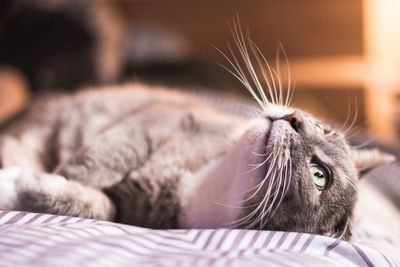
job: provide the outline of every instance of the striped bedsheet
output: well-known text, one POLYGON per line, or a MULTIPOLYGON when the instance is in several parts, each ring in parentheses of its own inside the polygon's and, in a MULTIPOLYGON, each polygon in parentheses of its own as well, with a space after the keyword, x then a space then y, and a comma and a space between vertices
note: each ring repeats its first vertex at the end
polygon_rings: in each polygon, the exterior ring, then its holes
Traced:
MULTIPOLYGON (((375 249, 361 242, 350 243, 327 237, 298 233, 262 231, 220 229, 216 230, 154 230, 108 222, 71 217, 21 212, 0 212, 0 266, 262 266, 400 266, 399 259, 389 253, 375 249)), ((371 235, 362 231, 357 235, 371 235)), ((387 240, 391 245, 396 246, 391 240, 387 240)))

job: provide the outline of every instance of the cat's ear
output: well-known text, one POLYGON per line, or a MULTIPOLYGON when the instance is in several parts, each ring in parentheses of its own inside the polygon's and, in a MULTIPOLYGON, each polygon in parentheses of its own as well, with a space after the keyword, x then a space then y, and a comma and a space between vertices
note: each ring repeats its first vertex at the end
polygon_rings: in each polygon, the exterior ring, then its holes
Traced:
POLYGON ((376 149, 357 149, 352 151, 352 156, 355 163, 355 165, 359 172, 361 177, 368 172, 374 168, 384 164, 389 163, 395 160, 396 159, 394 155, 388 153, 382 152, 376 149))

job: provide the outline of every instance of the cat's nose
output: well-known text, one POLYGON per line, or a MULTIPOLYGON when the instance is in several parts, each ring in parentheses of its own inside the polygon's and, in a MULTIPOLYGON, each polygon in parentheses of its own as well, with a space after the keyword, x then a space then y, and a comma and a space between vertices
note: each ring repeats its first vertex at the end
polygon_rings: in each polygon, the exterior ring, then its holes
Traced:
POLYGON ((293 129, 297 132, 302 129, 303 125, 303 120, 299 112, 298 111, 294 111, 294 112, 290 114, 283 117, 282 119, 287 120, 290 124, 293 129))

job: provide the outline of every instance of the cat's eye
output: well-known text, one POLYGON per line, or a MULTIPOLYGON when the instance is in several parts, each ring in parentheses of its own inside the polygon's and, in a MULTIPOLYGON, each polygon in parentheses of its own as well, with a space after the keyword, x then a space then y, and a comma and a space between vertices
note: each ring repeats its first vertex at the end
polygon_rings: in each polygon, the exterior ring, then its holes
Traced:
POLYGON ((314 126, 317 132, 319 132, 323 134, 325 133, 325 131, 322 125, 315 123, 314 126))
POLYGON ((329 174, 325 168, 315 163, 311 163, 310 166, 310 170, 311 176, 317 189, 319 190, 323 190, 327 187, 329 180, 329 174))

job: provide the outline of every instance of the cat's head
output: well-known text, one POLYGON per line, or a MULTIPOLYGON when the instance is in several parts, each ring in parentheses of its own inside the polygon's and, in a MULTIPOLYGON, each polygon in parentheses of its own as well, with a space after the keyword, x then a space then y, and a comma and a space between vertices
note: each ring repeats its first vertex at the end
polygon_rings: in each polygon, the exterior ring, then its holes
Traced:
POLYGON ((242 200, 242 210, 238 219, 232 223, 237 227, 304 232, 327 235, 347 239, 351 236, 351 223, 353 211, 357 197, 357 183, 365 172, 377 166, 394 160, 394 156, 374 150, 361 150, 353 148, 347 142, 343 133, 320 121, 304 111, 289 107, 293 95, 289 63, 282 46, 277 51, 277 63, 275 69, 271 67, 253 41, 241 30, 238 14, 230 27, 239 54, 237 58, 234 48, 228 45, 232 60, 220 51, 228 62, 228 67, 224 67, 242 83, 261 107, 262 115, 252 121, 243 134, 239 143, 247 148, 246 157, 251 168, 244 170, 243 180, 252 182, 251 188, 247 190, 242 200), (281 75, 280 52, 283 52, 287 68, 286 89, 281 75))
POLYGON ((320 121, 309 114, 297 109, 273 105, 269 105, 264 111, 261 119, 256 119, 256 123, 249 126, 246 133, 248 141, 254 139, 254 142, 249 141, 252 168, 246 172, 246 177, 253 179, 253 188, 247 192, 243 205, 243 210, 236 223, 236 227, 304 232, 319 234, 349 239, 351 235, 351 221, 357 195, 357 185, 362 173, 381 164, 392 161, 395 157, 375 150, 363 150, 352 148, 347 142, 343 133, 320 121))

